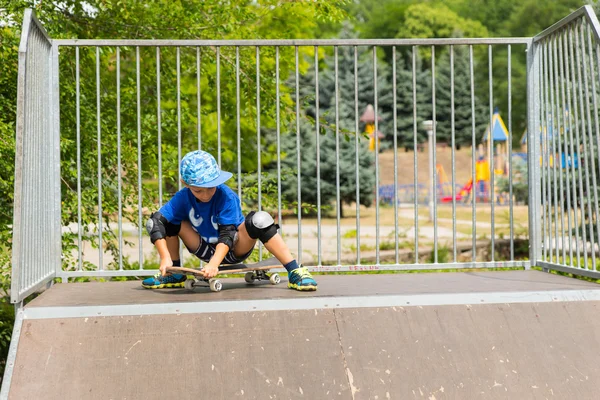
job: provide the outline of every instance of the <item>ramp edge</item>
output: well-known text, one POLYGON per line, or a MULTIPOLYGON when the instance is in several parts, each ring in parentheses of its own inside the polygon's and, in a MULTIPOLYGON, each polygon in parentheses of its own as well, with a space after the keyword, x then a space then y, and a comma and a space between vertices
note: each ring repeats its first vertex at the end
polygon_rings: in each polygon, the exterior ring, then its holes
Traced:
POLYGON ((23 321, 25 317, 24 315, 23 308, 19 306, 16 313, 12 336, 8 354, 0 392, 0 400, 7 400, 9 392, 12 378, 13 371, 16 359, 17 350, 19 342, 23 321))
POLYGON ((266 311, 323 309, 398 307, 461 305, 523 303, 569 302, 578 301, 600 301, 600 290, 596 289, 581 290, 538 291, 520 292, 482 292, 472 293, 401 295, 347 296, 316 297, 289 299, 273 299, 238 301, 212 301, 179 303, 133 304, 103 306, 99 305, 58 307, 26 307, 23 311, 23 319, 43 319, 66 318, 99 317, 172 314, 185 314, 266 311))

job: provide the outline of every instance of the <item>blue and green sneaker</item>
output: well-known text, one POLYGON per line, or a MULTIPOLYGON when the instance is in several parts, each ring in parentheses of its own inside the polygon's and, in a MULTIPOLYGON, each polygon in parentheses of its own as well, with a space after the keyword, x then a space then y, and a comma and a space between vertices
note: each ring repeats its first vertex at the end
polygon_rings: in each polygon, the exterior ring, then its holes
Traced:
POLYGON ((184 287, 184 283, 187 278, 185 274, 173 274, 164 276, 163 277, 159 271, 157 274, 142 281, 142 287, 149 289, 172 288, 179 288, 184 287))
POLYGON ((309 271, 307 267, 300 266, 299 268, 295 269, 288 273, 288 288, 297 290, 302 291, 313 291, 317 290, 317 283, 313 278, 309 271))

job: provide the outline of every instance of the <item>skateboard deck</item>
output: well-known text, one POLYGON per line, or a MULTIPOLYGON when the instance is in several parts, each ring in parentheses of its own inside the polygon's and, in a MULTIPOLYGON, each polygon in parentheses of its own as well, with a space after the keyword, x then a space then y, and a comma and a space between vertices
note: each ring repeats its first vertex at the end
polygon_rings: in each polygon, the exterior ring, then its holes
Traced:
MULTIPOLYGON (((283 266, 276 258, 273 257, 256 263, 246 264, 247 263, 232 264, 227 264, 219 266, 217 276, 225 274, 241 273, 245 273, 245 282, 252 283, 257 280, 269 280, 271 284, 276 284, 280 283, 280 278, 277 273, 267 274, 270 269, 283 266)), ((209 279, 206 278, 203 270, 199 268, 173 267, 166 267, 166 273, 193 275, 193 279, 188 278, 185 282, 185 288, 192 291, 194 287, 208 285, 212 291, 220 291, 222 287, 222 281, 216 277, 209 279)))

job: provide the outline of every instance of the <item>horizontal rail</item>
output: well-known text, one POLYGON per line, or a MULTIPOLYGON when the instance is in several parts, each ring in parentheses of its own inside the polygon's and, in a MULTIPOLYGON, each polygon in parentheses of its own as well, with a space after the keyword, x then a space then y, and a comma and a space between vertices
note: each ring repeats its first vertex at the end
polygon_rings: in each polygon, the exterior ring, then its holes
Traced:
POLYGON ((548 262, 540 261, 536 261, 535 265, 542 268, 566 273, 570 273, 577 276, 584 276, 589 278, 600 279, 600 271, 597 271, 580 268, 567 266, 548 262))
POLYGON ((548 36, 573 22, 583 16, 585 16, 588 22, 594 27, 593 31, 596 38, 596 40, 600 40, 600 24, 598 24, 598 20, 591 6, 585 5, 561 20, 557 22, 543 31, 537 35, 533 37, 533 42, 535 43, 542 40, 548 36))
POLYGON ((528 37, 519 37, 515 38, 423 38, 401 39, 318 39, 284 40, 269 39, 259 40, 144 40, 96 39, 55 39, 54 42, 59 46, 150 46, 154 47, 169 46, 383 46, 420 45, 483 45, 506 44, 529 44, 532 39, 528 37))
MULTIPOLYGON (((530 261, 496 261, 492 262, 474 262, 452 263, 426 264, 388 264, 380 265, 374 264, 370 265, 366 264, 356 265, 306 266, 311 272, 356 272, 379 271, 401 271, 422 270, 420 271, 435 270, 464 269, 481 269, 488 268, 492 269, 503 268, 526 268, 530 267, 530 261)), ((64 279, 82 277, 111 277, 134 276, 150 276, 157 273, 158 269, 141 269, 139 270, 107 270, 73 271, 64 271, 58 273, 58 278, 64 279)), ((281 267, 270 270, 273 272, 285 272, 287 271, 281 267)))

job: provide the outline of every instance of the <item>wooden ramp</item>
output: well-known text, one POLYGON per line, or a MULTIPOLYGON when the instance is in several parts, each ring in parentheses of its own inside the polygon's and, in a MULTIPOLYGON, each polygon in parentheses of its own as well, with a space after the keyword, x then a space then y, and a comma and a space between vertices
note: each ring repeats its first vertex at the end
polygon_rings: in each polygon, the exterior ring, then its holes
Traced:
POLYGON ((343 399, 596 399, 600 372, 600 285, 535 271, 498 271, 494 272, 318 276, 319 292, 301 293, 287 289, 284 284, 247 286, 242 279, 228 280, 218 294, 199 288, 193 293, 180 289, 150 291, 140 288, 140 282, 82 283, 56 284, 19 312, 16 344, 1 391, 11 399, 343 399))

